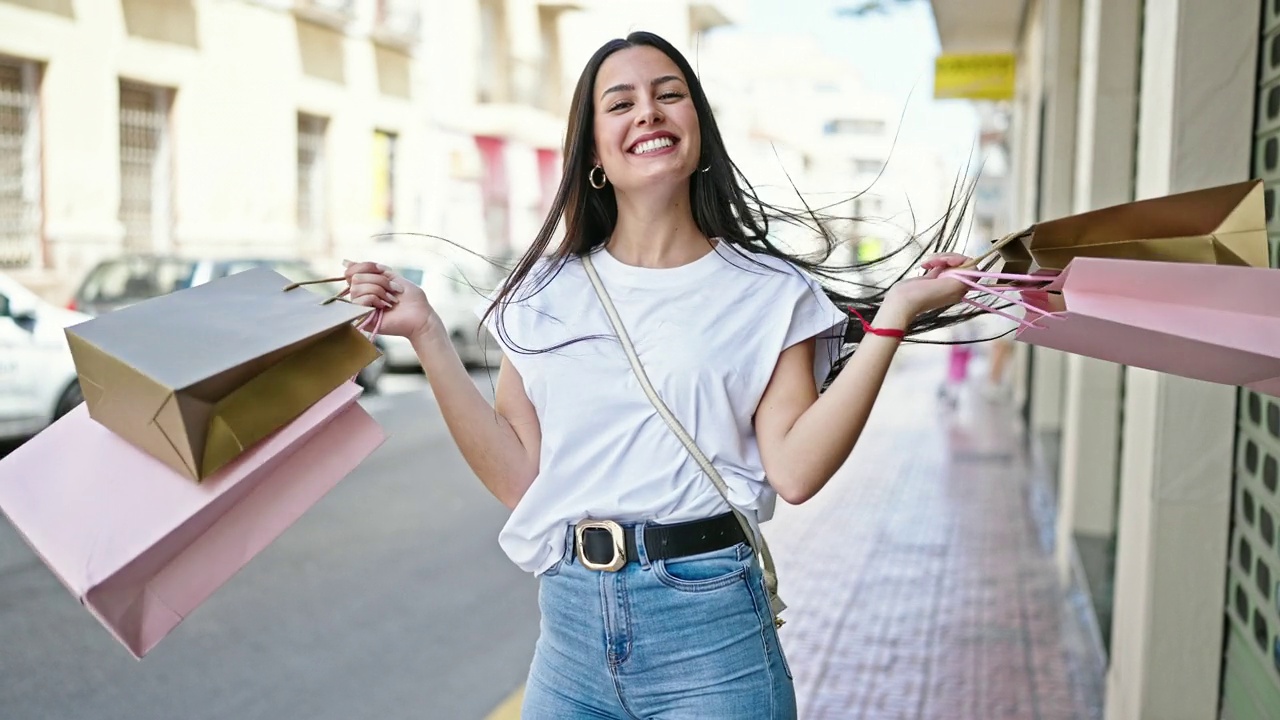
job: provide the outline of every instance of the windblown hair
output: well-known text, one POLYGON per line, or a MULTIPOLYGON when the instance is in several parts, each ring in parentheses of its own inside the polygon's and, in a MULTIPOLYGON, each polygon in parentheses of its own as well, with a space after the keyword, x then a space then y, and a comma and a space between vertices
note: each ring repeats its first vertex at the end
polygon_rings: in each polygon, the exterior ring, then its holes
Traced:
MULTIPOLYGON (((593 164, 595 106, 593 95, 598 72, 605 60, 618 51, 639 46, 656 48, 670 58, 685 76, 700 124, 701 156, 698 167, 709 169, 692 173, 690 188, 691 210, 698 229, 708 238, 717 238, 748 258, 757 253, 780 258, 817 279, 830 299, 848 315, 851 306, 872 323, 890 285, 905 276, 906 270, 880 285, 849 281, 846 272, 866 271, 914 246, 917 261, 928 253, 948 251, 957 245, 964 214, 972 195, 972 185, 966 189, 957 180, 946 214, 924 231, 928 238, 914 237, 876 260, 843 265, 828 264, 841 241, 829 227, 838 221, 858 219, 829 215, 826 208, 812 208, 801 198, 802 209, 779 207, 761 199, 728 154, 701 82, 684 56, 663 38, 649 32, 635 32, 622 39, 613 39, 597 50, 586 65, 574 91, 564 146, 563 174, 551 208, 537 236, 518 262, 484 314, 484 322, 497 311, 495 326, 507 346, 529 353, 546 352, 560 348, 518 349, 505 333, 500 306, 519 300, 546 286, 571 257, 587 255, 610 239, 618 218, 617 200, 611 183, 597 191, 587 180, 593 164), (780 248, 770 237, 775 224, 793 225, 821 239, 822 250, 800 256, 780 248), (547 250, 563 222, 563 238, 551 253, 547 250), (539 260, 548 260, 530 283, 526 283, 539 260), (855 288, 853 296, 829 287, 834 284, 855 288)), ((970 319, 974 315, 942 309, 923 313, 907 328, 908 338, 970 319)), ((855 316, 847 325, 841 355, 833 360, 833 368, 824 386, 835 378, 864 334, 862 323, 855 316)))

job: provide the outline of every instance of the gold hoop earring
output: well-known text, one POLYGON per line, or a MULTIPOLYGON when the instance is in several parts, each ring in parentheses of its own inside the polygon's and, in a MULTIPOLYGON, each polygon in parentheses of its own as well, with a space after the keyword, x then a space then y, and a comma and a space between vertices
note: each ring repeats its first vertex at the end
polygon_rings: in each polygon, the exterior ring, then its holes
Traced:
POLYGON ((588 175, 589 182, 594 189, 601 190, 607 185, 607 177, 601 165, 596 164, 589 172, 588 175), (600 179, 598 184, 596 180, 596 173, 598 170, 600 179))

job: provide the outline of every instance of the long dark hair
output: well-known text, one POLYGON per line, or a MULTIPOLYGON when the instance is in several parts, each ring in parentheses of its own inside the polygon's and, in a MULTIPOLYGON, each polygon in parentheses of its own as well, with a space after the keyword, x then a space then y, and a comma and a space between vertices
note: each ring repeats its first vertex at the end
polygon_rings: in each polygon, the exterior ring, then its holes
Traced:
MULTIPOLYGON (((757 252, 779 258, 820 280, 828 297, 847 314, 852 307, 872 323, 890 284, 903 278, 908 269, 884 284, 852 283, 842 273, 865 270, 881 264, 910 247, 918 248, 917 260, 930 252, 945 252, 956 245, 964 213, 973 191, 957 180, 946 215, 924 231, 931 237, 923 242, 916 236, 875 260, 835 266, 827 263, 841 242, 828 226, 839 220, 858 220, 830 215, 825 207, 812 208, 801 198, 802 209, 783 208, 761 200, 727 152, 702 84, 684 56, 666 40, 649 32, 633 32, 624 39, 612 39, 597 50, 586 64, 574 91, 564 144, 563 175, 552 205, 539 232, 485 312, 481 324, 498 311, 495 326, 505 343, 518 351, 536 353, 559 348, 521 349, 507 337, 499 307, 541 290, 572 256, 583 257, 609 240, 618 218, 616 197, 611 183, 598 190, 588 184, 594 156, 594 87, 600 67, 608 57, 621 50, 639 46, 656 48, 670 58, 684 75, 700 123, 701 157, 690 183, 691 210, 697 227, 707 238, 719 238, 748 257, 757 252), (770 238, 771 223, 794 225, 813 233, 823 241, 824 251, 800 256, 781 249, 770 238), (524 284, 537 263, 544 258, 550 259, 529 287, 524 284), (564 237, 550 255, 547 248, 563 222, 564 237), (829 287, 836 283, 857 287, 857 295, 850 295, 829 287)), ((907 329, 909 337, 951 325, 974 316, 942 309, 920 314, 907 329)), ((864 336, 863 326, 856 317, 849 322, 842 341, 846 346, 858 343, 864 336)), ((850 353, 834 358, 828 383, 839 373, 850 353)))

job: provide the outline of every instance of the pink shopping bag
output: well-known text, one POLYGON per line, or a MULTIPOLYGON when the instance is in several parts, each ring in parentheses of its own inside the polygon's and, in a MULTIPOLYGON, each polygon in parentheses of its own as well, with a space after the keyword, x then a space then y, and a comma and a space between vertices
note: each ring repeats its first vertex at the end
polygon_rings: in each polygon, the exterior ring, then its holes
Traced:
POLYGON ((0 507, 25 539, 67 587, 137 659, 142 657, 215 591, 382 444, 385 437, 379 425, 355 402, 361 390, 348 382, 198 485, 92 420, 83 404, 0 461, 0 507))
MULTIPOLYGON (((1024 316, 1011 318, 1020 323, 1015 338, 1028 343, 1118 363, 1206 381, 1246 387, 1268 395, 1280 396, 1280 269, 1077 257, 1059 275, 1017 275, 971 271, 948 271, 982 293, 1023 307, 1024 316), (1005 285, 980 285, 983 279, 999 281, 1005 285)), ((991 311, 989 307, 971 299, 966 302, 991 311)))

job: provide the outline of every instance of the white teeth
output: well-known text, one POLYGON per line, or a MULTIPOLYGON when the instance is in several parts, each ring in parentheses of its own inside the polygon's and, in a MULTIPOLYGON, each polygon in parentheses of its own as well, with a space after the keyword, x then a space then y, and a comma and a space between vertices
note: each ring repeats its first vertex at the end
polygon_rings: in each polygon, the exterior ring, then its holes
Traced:
POLYGON ((631 152, 637 155, 655 151, 664 148, 669 147, 675 144, 671 138, 664 137, 652 140, 646 141, 635 146, 631 152))

